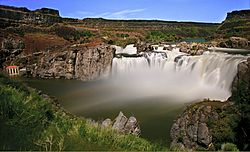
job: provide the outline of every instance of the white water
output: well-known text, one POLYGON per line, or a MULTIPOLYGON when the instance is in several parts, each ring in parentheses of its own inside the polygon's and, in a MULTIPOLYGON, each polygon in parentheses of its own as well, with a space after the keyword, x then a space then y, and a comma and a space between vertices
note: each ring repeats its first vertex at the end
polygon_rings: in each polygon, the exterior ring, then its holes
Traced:
MULTIPOLYGON (((112 83, 114 84, 124 97, 131 98, 139 98, 158 97, 165 98, 172 101, 189 102, 208 98, 212 100, 217 100, 226 101, 231 95, 231 84, 237 72, 237 65, 241 62, 245 60, 245 57, 237 55, 230 55, 222 53, 215 53, 207 52, 199 56, 189 56, 180 52, 178 48, 173 49, 172 51, 164 50, 160 46, 158 49, 151 52, 141 53, 142 57, 130 57, 114 58, 112 65, 112 83)), ((133 52, 128 50, 127 50, 127 52, 133 52)))
POLYGON ((114 53, 119 54, 128 54, 132 55, 133 54, 137 54, 137 48, 133 46, 135 45, 133 44, 129 44, 131 45, 128 45, 124 48, 123 48, 119 46, 114 46, 116 50, 116 52, 114 53))

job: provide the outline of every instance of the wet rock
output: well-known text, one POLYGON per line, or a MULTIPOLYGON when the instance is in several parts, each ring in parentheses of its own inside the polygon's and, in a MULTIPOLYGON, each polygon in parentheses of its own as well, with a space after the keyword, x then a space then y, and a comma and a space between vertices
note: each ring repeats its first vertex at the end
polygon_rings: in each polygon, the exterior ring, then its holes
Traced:
POLYGON ((143 52, 151 51, 152 49, 151 44, 149 43, 143 42, 139 42, 141 43, 137 43, 133 46, 137 47, 137 51, 138 53, 143 52))
POLYGON ((235 48, 249 48, 249 44, 250 45, 248 41, 248 39, 239 37, 230 37, 229 39, 225 39, 221 40, 220 41, 217 46, 220 47, 235 48))
POLYGON ((208 45, 204 43, 193 43, 181 42, 177 44, 177 47, 180 48, 180 52, 186 53, 192 55, 200 55, 208 49, 208 45))

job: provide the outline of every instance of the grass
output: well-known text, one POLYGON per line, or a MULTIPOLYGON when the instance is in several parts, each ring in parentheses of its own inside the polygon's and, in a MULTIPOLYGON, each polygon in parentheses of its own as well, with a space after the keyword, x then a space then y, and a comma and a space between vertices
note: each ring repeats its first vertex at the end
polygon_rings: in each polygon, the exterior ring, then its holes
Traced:
POLYGON ((104 128, 97 124, 82 118, 76 117, 63 110, 50 99, 44 98, 34 90, 25 86, 19 82, 13 81, 1 74, 0 77, 0 123, 1 130, 0 131, 0 141, 1 139, 0 148, 2 150, 47 150, 51 151, 72 150, 124 150, 128 151, 135 150, 146 151, 159 150, 163 150, 163 147, 153 144, 146 140, 132 135, 128 135, 120 134, 110 128, 104 128))

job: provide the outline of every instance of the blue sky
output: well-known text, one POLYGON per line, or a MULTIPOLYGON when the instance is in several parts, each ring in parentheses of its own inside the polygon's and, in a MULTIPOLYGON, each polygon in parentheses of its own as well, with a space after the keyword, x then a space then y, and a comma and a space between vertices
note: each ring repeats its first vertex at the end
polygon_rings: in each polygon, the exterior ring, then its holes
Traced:
POLYGON ((175 21, 187 21, 210 22, 220 22, 224 20, 226 16, 226 13, 235 10, 250 9, 250 0, 0 0, 0 5, 8 5, 21 7, 26 7, 32 10, 43 7, 47 7, 56 9, 60 10, 60 15, 64 17, 69 17, 82 19, 88 17, 101 17, 111 19, 155 19, 175 21))

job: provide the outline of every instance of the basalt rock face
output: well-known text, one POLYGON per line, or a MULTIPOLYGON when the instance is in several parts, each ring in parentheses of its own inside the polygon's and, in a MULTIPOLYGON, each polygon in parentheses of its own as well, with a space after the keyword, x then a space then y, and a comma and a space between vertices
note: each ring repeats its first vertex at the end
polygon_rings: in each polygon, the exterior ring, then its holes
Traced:
POLYGON ((99 46, 90 48, 84 51, 80 51, 77 53, 75 67, 75 77, 80 79, 83 80, 89 80, 97 78, 101 75, 105 75, 105 73, 108 73, 112 62, 114 51, 110 46, 106 45, 101 45, 99 46))
POLYGON ((249 27, 250 19, 250 9, 246 10, 235 11, 228 13, 226 18, 218 28, 216 32, 224 38, 228 38, 234 36, 248 38, 246 39, 250 40, 250 25, 249 27))
POLYGON ((21 53, 25 47, 25 45, 23 41, 19 39, 7 38, 3 40, 1 45, 0 54, 0 65, 1 67, 3 63, 11 59, 12 58, 13 58, 21 53))
POLYGON ((58 78, 73 79, 90 80, 97 79, 101 76, 106 72, 108 72, 110 66, 111 66, 113 55, 113 49, 108 45, 100 45, 92 47, 79 47, 76 45, 74 45, 61 52, 44 52, 33 54, 34 57, 37 56, 38 63, 26 66, 29 74, 34 77, 47 78, 58 78))
POLYGON ((250 58, 248 58, 247 61, 243 62, 238 65, 238 72, 233 82, 232 87, 232 96, 231 96, 230 100, 234 101, 249 102, 250 100, 250 58))
POLYGON ((47 53, 43 54, 37 66, 34 67, 32 74, 33 76, 43 78, 60 78, 73 79, 74 77, 74 66, 76 58, 76 52, 72 51, 64 51, 66 52, 54 53, 56 54, 51 53, 47 53))
POLYGON ((250 17, 250 10, 243 10, 239 11, 233 11, 229 13, 227 13, 227 15, 226 19, 241 18, 246 18, 250 17))
POLYGON ((205 150, 217 150, 223 142, 235 142, 235 134, 234 132, 237 127, 236 123, 241 119, 241 115, 237 105, 233 105, 233 102, 242 103, 249 103, 250 99, 250 57, 244 62, 240 63, 238 66, 238 72, 232 84, 232 96, 226 102, 212 101, 208 102, 204 102, 193 104, 186 109, 183 113, 175 122, 172 127, 171 132, 171 136, 172 140, 171 147, 176 147, 180 149, 198 150, 200 149, 205 150))
POLYGON ((39 9, 37 10, 31 11, 26 8, 20 8, 8 6, 0 5, 0 15, 1 27, 6 27, 10 25, 17 25, 21 23, 28 24, 51 24, 55 23, 62 22, 62 18, 59 15, 59 11, 57 10, 46 8, 39 9))
POLYGON ((177 147, 182 149, 186 148, 195 150, 196 149, 200 146, 207 148, 212 146, 212 135, 210 130, 208 127, 207 122, 211 120, 215 121, 219 119, 218 117, 218 113, 212 110, 212 107, 203 105, 203 106, 188 108, 187 109, 181 116, 173 125, 171 129, 171 136, 172 140, 171 147, 177 147))

